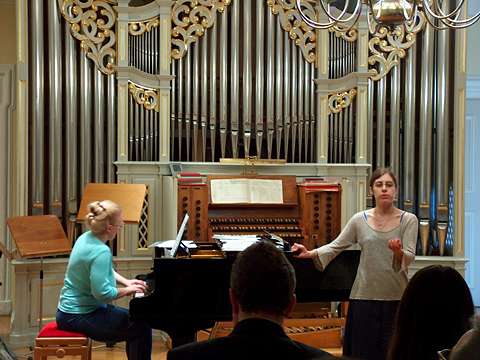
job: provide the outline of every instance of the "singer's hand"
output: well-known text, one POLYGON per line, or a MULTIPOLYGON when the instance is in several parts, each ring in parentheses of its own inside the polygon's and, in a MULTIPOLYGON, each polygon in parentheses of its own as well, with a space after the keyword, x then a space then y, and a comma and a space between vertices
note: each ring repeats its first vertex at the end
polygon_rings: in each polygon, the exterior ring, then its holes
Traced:
POLYGON ((402 244, 400 239, 392 239, 388 241, 388 246, 389 248, 395 255, 399 255, 403 253, 402 250, 402 244))
POLYGON ((304 245, 296 243, 294 243, 291 248, 292 253, 294 253, 295 257, 302 258, 313 258, 315 255, 315 251, 313 250, 310 251, 306 249, 304 245))

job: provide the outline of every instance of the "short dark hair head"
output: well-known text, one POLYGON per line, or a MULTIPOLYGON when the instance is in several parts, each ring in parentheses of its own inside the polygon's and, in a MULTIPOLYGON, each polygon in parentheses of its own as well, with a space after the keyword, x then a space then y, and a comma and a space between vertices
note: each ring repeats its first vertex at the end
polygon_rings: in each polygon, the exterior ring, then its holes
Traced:
POLYGON ((232 267, 230 283, 231 288, 239 303, 241 310, 245 312, 264 312, 278 315, 282 315, 288 307, 294 295, 296 279, 293 267, 282 252, 269 242, 263 241, 259 241, 246 249, 238 255, 232 267))
POLYGON ((376 169, 375 169, 370 178, 369 184, 370 188, 372 188, 375 181, 382 176, 386 174, 390 175, 392 178, 396 188, 398 185, 396 177, 392 170, 389 168, 385 168, 381 167, 376 169))
POLYGON ((397 313, 395 330, 393 335, 388 360, 412 360, 437 359, 437 351, 453 347, 458 340, 470 327, 469 321, 474 312, 473 300, 469 288, 462 276, 454 269, 448 266, 432 265, 419 270, 411 279, 402 297, 397 313))

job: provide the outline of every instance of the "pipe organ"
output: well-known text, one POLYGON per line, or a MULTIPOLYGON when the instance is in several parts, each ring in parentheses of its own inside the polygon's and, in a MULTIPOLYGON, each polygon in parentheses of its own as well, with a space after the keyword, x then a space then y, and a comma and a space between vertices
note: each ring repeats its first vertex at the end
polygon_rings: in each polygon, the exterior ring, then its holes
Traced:
POLYGON ((449 203, 449 193, 453 185, 453 158, 450 150, 453 146, 454 113, 451 100, 454 96, 452 63, 451 58, 454 49, 449 41, 451 30, 436 32, 429 26, 425 26, 425 30, 417 35, 417 41, 409 50, 405 59, 388 74, 378 82, 370 84, 369 101, 372 107, 369 117, 373 152, 369 161, 376 166, 390 166, 399 178, 398 206, 416 214, 419 219, 419 240, 418 253, 426 255, 443 255, 452 253, 452 237, 447 238, 447 229, 453 225, 449 220, 448 214, 454 204, 449 203))
POLYGON ((29 62, 28 73, 31 80, 29 107, 29 135, 31 142, 29 157, 30 178, 29 185, 29 214, 55 214, 65 219, 76 213, 83 188, 89 182, 115 182, 115 172, 113 163, 116 159, 116 79, 114 74, 104 75, 90 59, 86 58, 77 41, 72 35, 74 22, 66 22, 61 13, 69 19, 74 19, 71 9, 56 1, 33 1, 28 4, 30 10, 28 43, 29 47, 29 62))
MULTIPOLYGON (((151 243, 176 237, 178 218, 188 211, 190 218, 188 238, 206 240, 219 233, 237 234, 266 231, 283 235, 289 242, 300 240, 310 248, 332 241, 353 214, 369 206, 367 178, 371 168, 390 165, 399 179, 398 207, 416 213, 420 221, 417 255, 447 255, 442 261, 464 271, 463 230, 464 225, 463 172, 465 73, 465 34, 461 31, 433 31, 424 18, 406 27, 387 29, 375 23, 366 12, 360 14, 358 24, 352 29, 313 30, 303 21, 292 0, 114 0, 94 1, 74 0, 40 1, 17 0, 18 50, 16 123, 10 128, 12 164, 8 178, 13 191, 10 215, 57 214, 65 224, 76 215, 85 184, 92 182, 146 183, 148 191, 139 225, 124 226, 113 249, 120 271, 133 276, 151 267, 151 243), (221 177, 281 177, 292 201, 278 206, 219 206, 211 202, 210 180, 221 177), (200 174, 201 182, 180 182, 175 167, 200 174), (223 159, 232 157, 236 165, 223 159)), ((15 298, 29 300, 13 302, 15 314, 10 339, 17 340, 36 333, 36 301, 26 286, 37 278, 38 264, 18 261, 12 265, 17 280, 14 286, 5 285, 5 292, 15 292, 15 298)), ((64 274, 63 259, 45 260, 46 276, 56 276, 45 283, 46 304, 55 304, 60 284, 64 274)), ((315 1, 302 0, 304 12, 315 20, 315 1)), ((438 259, 434 257, 416 257, 416 269, 438 259)), ((444 0, 444 12, 458 4, 458 0, 444 0)), ((46 316, 54 316, 56 308, 45 309, 46 316)))
MULTIPOLYGON (((453 254, 452 212, 455 191, 453 170, 456 160, 451 156, 459 108, 453 84, 457 84, 453 37, 450 31, 436 32, 423 20, 411 28, 383 29, 362 15, 355 29, 314 30, 301 20, 292 0, 217 0, 197 3, 189 0, 140 2, 140 7, 126 0, 108 0, 98 7, 76 0, 29 3, 29 127, 30 140, 29 214, 55 213, 65 220, 77 212, 78 200, 86 182, 116 182, 114 161, 127 162, 131 165, 149 163, 218 164, 221 158, 285 159, 286 167, 321 164, 337 167, 370 163, 373 167, 390 165, 399 178, 398 206, 417 214, 420 219, 419 254, 453 254), (42 54, 48 48, 48 58, 42 54)), ((315 14, 313 2, 304 1, 305 11, 315 14)))
MULTIPOLYGON (((221 158, 239 158, 251 156, 272 159, 287 159, 292 163, 315 162, 316 117, 314 88, 315 68, 303 55, 301 50, 282 28, 280 17, 275 15, 265 1, 248 1, 241 3, 234 1, 221 13, 212 14, 215 24, 192 44, 182 58, 172 60, 172 72, 176 77, 172 91, 172 124, 171 129, 172 161, 217 161, 221 158)), ((186 14, 180 6, 173 5, 173 25, 186 14)))

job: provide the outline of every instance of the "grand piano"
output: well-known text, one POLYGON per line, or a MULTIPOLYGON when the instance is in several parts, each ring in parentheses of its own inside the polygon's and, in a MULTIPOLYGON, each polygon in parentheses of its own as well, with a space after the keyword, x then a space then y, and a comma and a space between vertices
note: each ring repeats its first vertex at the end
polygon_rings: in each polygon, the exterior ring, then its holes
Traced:
MULTIPOLYGON (((341 188, 339 184, 330 184, 315 180, 298 183, 294 176, 235 176, 236 181, 271 180, 281 182, 282 202, 277 204, 251 203, 218 204, 212 198, 211 182, 216 181, 231 180, 232 176, 217 176, 207 177, 199 183, 179 183, 178 190, 177 216, 179 229, 186 214, 191 218, 185 229, 186 237, 197 242, 214 242, 215 234, 248 235, 269 232, 280 236, 290 245, 294 242, 302 243, 311 249, 332 241, 340 231, 340 202, 341 188)), ((229 301, 229 283, 231 267, 236 256, 236 252, 227 252, 218 257, 209 258, 199 257, 172 258, 163 256, 162 251, 155 249, 153 272, 144 277, 152 290, 140 298, 130 300, 130 313, 133 318, 144 320, 153 328, 163 330, 171 336, 173 346, 193 341, 197 330, 212 327, 216 321, 227 321, 231 319, 231 309, 229 301)), ((311 259, 298 259, 287 250, 286 254, 295 269, 297 281, 296 295, 298 303, 341 301, 347 300, 355 277, 359 261, 359 251, 352 250, 341 253, 323 272, 317 271, 311 259)))
MULTIPOLYGON (((146 278, 147 282, 151 284, 152 292, 140 298, 135 298, 130 301, 130 313, 132 318, 146 321, 153 329, 161 329, 170 335, 174 347, 194 340, 196 331, 212 327, 216 321, 226 321, 231 320, 231 308, 229 300, 229 285, 231 266, 237 254, 229 254, 224 258, 177 258, 155 257, 153 271, 146 278)), ((325 271, 321 272, 316 269, 311 259, 299 259, 288 253, 287 257, 294 267, 297 280, 296 294, 298 303, 302 303, 334 301, 347 301, 358 267, 360 250, 349 250, 343 252, 329 264, 325 271)))

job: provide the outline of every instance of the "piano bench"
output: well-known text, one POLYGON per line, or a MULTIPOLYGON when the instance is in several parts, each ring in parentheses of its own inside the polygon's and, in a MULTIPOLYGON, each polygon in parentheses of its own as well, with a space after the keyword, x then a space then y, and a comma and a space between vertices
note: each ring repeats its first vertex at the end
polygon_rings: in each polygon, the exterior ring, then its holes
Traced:
POLYGON ((84 334, 60 330, 58 329, 55 321, 48 323, 41 329, 35 340, 34 360, 45 360, 50 356, 58 358, 62 358, 67 355, 79 355, 81 360, 91 360, 91 340, 86 336, 84 334))

